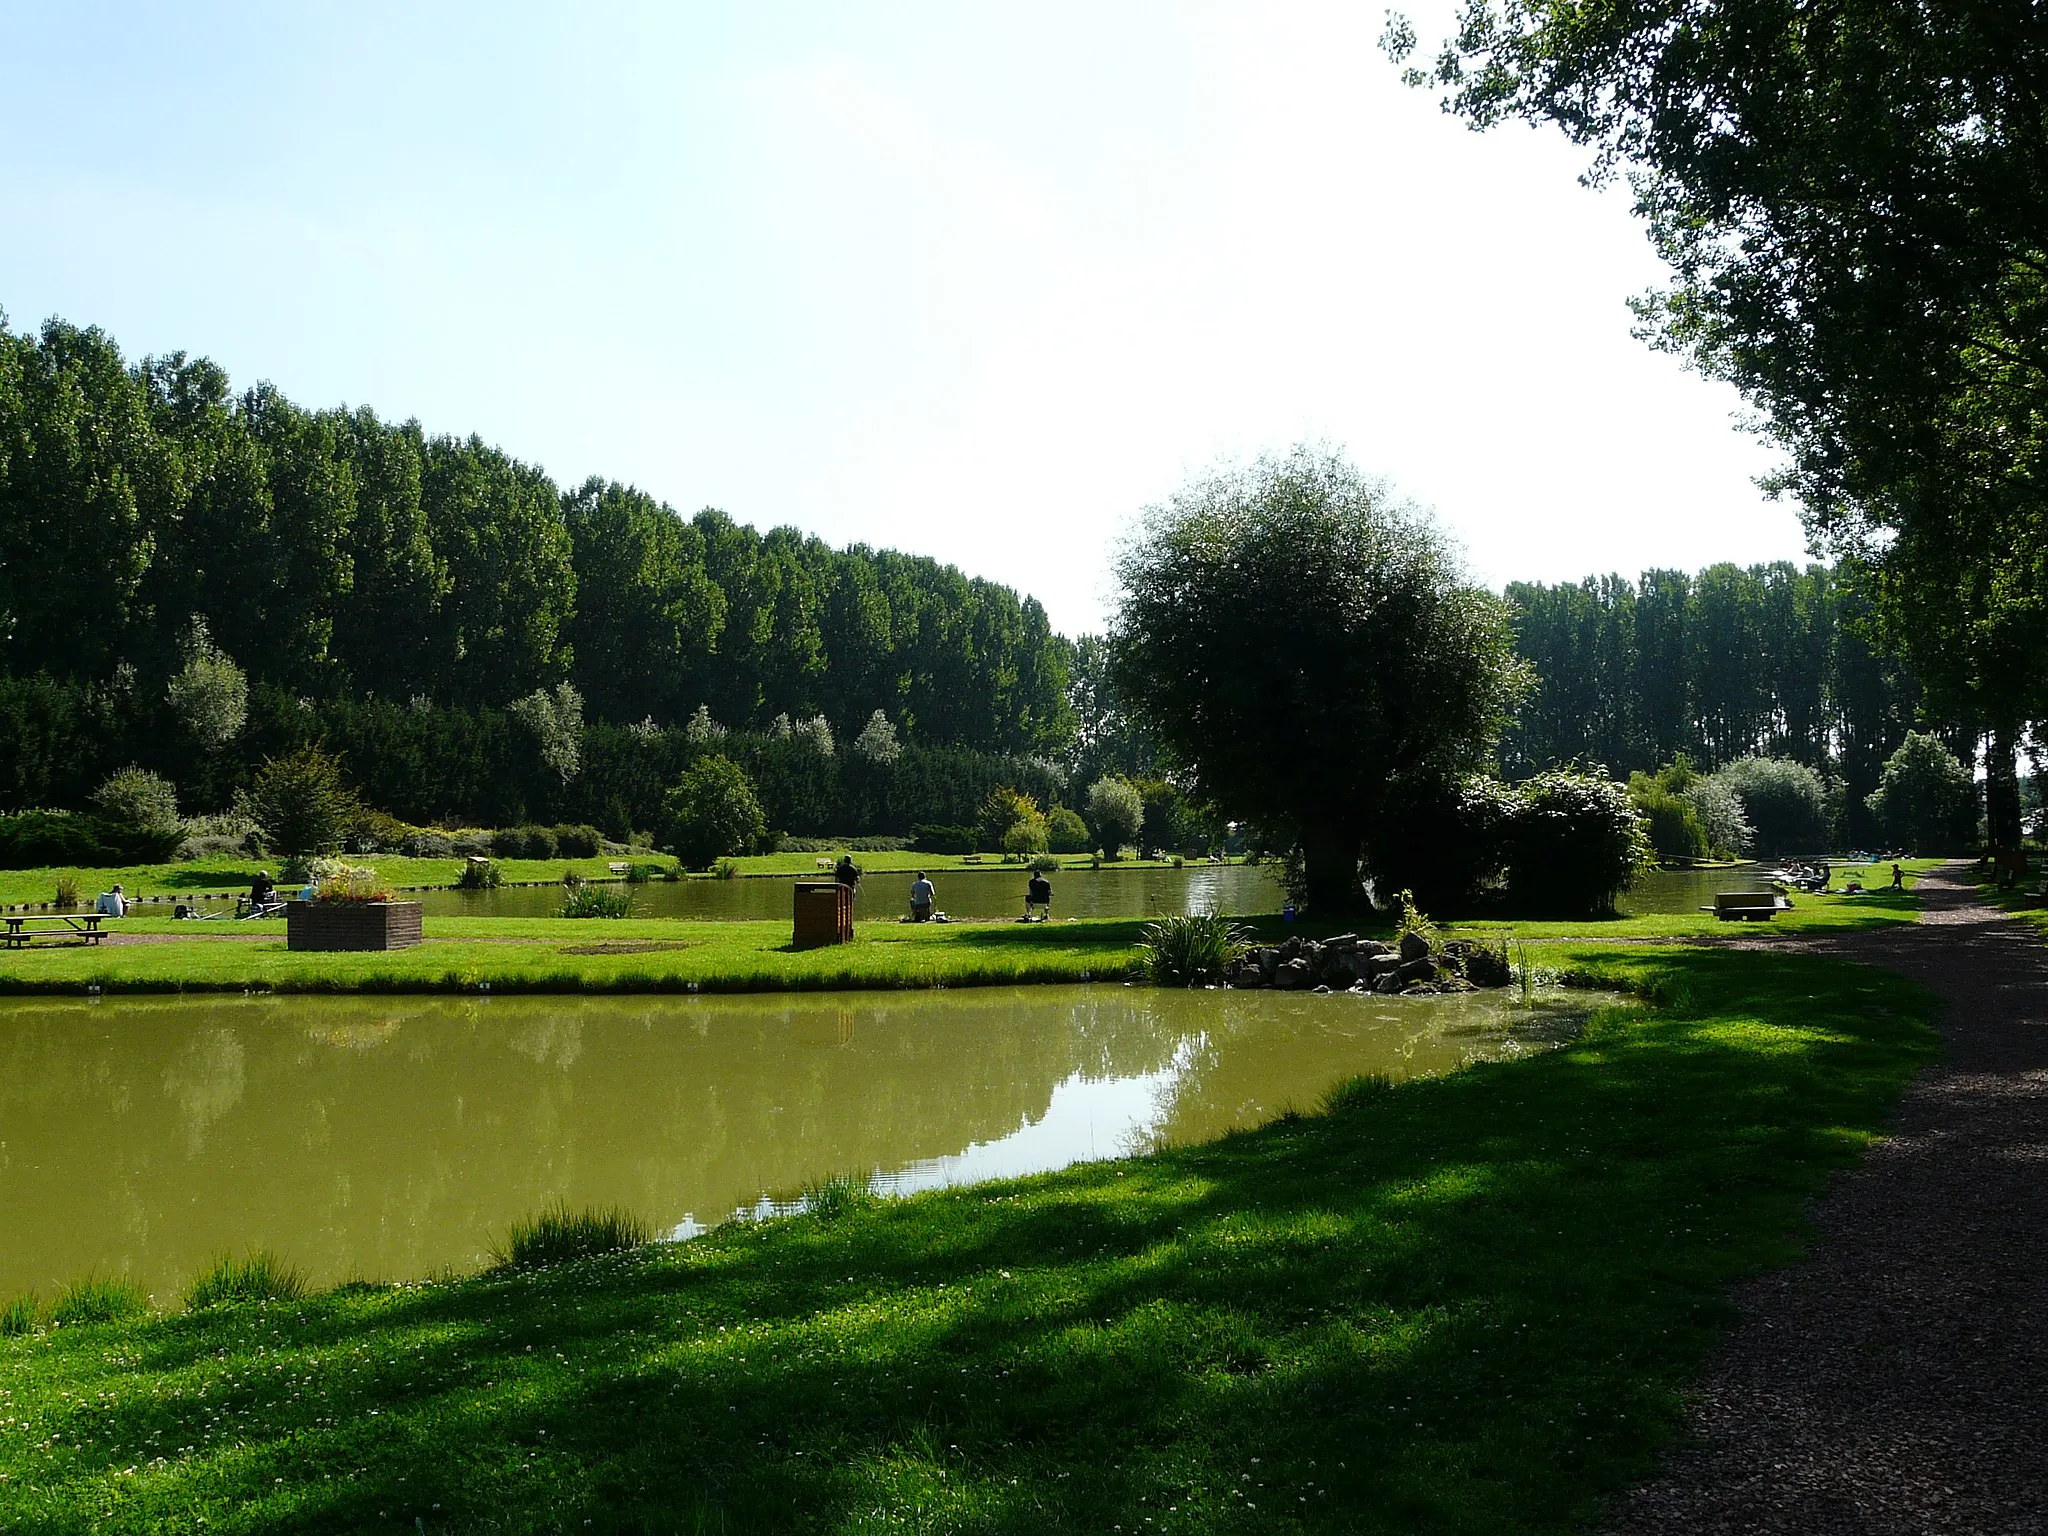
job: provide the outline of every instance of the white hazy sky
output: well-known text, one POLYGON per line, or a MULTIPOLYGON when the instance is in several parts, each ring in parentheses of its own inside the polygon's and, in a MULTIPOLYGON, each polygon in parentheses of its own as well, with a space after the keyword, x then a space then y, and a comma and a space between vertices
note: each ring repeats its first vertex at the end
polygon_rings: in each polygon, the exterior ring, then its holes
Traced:
MULTIPOLYGON (((716 504, 742 520, 931 554, 1037 594, 1069 633, 1101 623, 1108 546, 1136 510, 1217 461, 1324 439, 1438 511, 1486 582, 1801 556, 1797 517, 1753 488, 1771 455, 1737 427, 1739 400, 1631 339, 1625 299, 1661 277, 1622 193, 1578 186, 1583 156, 1549 131, 1471 133, 1400 82, 1378 49, 1379 7, 1304 3, 595 5, 46 5, 0 0, 0 304, 19 330, 54 314, 107 328, 133 356, 183 348, 310 405, 361 403, 436 431, 476 432, 570 484, 594 473, 635 483, 685 511, 716 504)), ((1416 12, 1426 42, 1443 28, 1433 5, 1416 12)))

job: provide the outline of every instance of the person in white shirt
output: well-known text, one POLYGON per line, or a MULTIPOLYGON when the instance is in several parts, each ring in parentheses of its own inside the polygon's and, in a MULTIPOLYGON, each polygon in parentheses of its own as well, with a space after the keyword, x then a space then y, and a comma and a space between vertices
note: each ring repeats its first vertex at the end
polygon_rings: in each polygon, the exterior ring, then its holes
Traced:
POLYGON ((910 891, 911 918, 915 922, 929 921, 935 900, 935 888, 924 871, 919 871, 910 891))
POLYGON ((126 916, 127 902, 121 884, 116 883, 109 892, 102 893, 96 898, 95 911, 99 915, 119 918, 126 916))

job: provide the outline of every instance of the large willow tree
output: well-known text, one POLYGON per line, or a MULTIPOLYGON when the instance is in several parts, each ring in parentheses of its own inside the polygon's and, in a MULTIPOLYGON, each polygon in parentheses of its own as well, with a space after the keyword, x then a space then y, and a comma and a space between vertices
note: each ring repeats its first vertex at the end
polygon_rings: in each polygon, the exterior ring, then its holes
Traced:
POLYGON ((1499 598, 1468 583, 1445 538, 1428 517, 1333 454, 1300 446, 1288 455, 1192 482, 1165 505, 1150 509, 1116 563, 1121 592, 1109 642, 1117 693, 1191 781, 1187 787, 1226 814, 1300 839, 1311 901, 1322 911, 1358 904, 1360 859, 1385 808, 1487 762, 1531 675, 1515 655, 1509 610, 1499 598))

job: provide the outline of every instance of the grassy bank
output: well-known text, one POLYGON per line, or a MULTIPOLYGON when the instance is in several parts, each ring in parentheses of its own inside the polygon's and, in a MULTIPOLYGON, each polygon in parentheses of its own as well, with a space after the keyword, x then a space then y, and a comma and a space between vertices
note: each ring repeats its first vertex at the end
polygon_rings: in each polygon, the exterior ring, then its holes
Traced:
POLYGON ((168 918, 125 922, 123 930, 163 941, 114 946, 50 945, 0 953, 0 992, 74 991, 97 984, 104 992, 271 989, 283 991, 742 991, 995 985, 1084 980, 1127 970, 1142 924, 1134 920, 928 925, 864 923, 851 944, 794 952, 789 922, 692 922, 664 919, 584 920, 429 918, 425 944, 391 953, 296 953, 286 950, 282 921, 224 925, 182 924, 168 918))
POLYGON ((1643 1473, 1676 1424, 1681 1393, 1726 1317, 1727 1282, 1793 1254, 1802 1203, 1880 1129, 1888 1104, 1933 1045, 1928 994, 1881 974, 1809 956, 1640 947, 1563 949, 1557 958, 1591 977, 1648 990, 1656 1005, 1602 1014, 1571 1048, 1429 1081, 1341 1092, 1326 1109, 1209 1145, 882 1205, 839 1191, 814 1215, 724 1228, 694 1243, 432 1284, 380 1286, 0 1337, 0 1528, 23 1532, 233 1531, 1561 1531, 1596 1514, 1602 1495, 1643 1473))
MULTIPOLYGON (((259 868, 278 872, 279 861, 225 855, 178 863, 116 867, 54 867, 0 872, 0 905, 50 902, 60 875, 74 878, 87 898, 120 882, 129 896, 170 897, 246 892, 259 868)), ((674 857, 640 850, 628 855, 539 860, 509 859, 495 861, 505 881, 555 883, 571 870, 588 880, 611 880, 609 865, 615 861, 665 869, 675 866, 674 857)), ((405 888, 450 887, 459 879, 467 860, 458 858, 414 858, 375 854, 351 858, 373 867, 393 886, 405 888)), ((877 873, 1005 868, 999 855, 950 855, 907 853, 855 854, 862 870, 877 873)), ((791 853, 733 859, 740 877, 822 875, 817 855, 791 853)), ((1171 860, 1130 860, 1102 866, 1116 870, 1171 867, 1171 860)), ((1089 856, 1061 856, 1062 868, 1089 868, 1089 856)), ((709 872, 686 873, 692 880, 722 878, 709 872)))
MULTIPOLYGON (((205 990, 356 991, 753 991, 995 985, 1074 981, 1126 974, 1144 923, 1130 919, 1087 919, 1028 925, 1005 921, 926 925, 861 923, 852 944, 796 953, 785 921, 738 922, 665 919, 580 920, 436 916, 426 919, 426 944, 391 953, 292 953, 285 948, 282 922, 195 924, 146 916, 122 920, 121 933, 148 937, 153 942, 99 947, 47 944, 0 953, 0 993, 205 990)), ((1600 939, 1645 940, 1873 927, 1914 920, 1919 903, 1913 895, 1882 892, 1862 897, 1802 896, 1769 924, 1724 924, 1700 911, 1579 922, 1487 921, 1445 924, 1446 933, 1545 941, 1600 939)), ((1293 932, 1327 934, 1332 925, 1305 922, 1296 928, 1269 914, 1244 920, 1252 935, 1271 943, 1293 932)))

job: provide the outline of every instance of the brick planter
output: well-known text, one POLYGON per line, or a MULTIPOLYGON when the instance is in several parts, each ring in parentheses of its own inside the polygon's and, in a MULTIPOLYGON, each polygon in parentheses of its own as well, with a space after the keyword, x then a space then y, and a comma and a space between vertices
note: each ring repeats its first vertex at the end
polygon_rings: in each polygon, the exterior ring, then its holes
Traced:
POLYGON ((298 951, 378 951, 404 948, 422 943, 422 905, 415 901, 367 902, 319 902, 291 901, 286 906, 288 950, 298 951))

